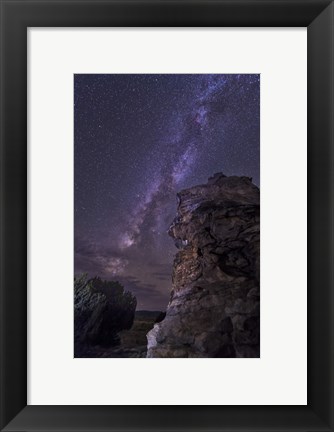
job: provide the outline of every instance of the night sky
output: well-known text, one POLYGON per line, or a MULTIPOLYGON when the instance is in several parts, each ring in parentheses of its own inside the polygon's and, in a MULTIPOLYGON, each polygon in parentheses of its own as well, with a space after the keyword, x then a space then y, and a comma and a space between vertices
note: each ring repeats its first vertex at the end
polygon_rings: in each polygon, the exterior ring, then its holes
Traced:
POLYGON ((74 76, 74 145, 75 167, 74 177, 75 187, 75 274, 86 272, 90 275, 119 281, 137 296, 137 309, 165 310, 169 299, 173 258, 177 250, 172 239, 167 235, 167 230, 176 213, 176 193, 184 188, 205 183, 215 172, 222 172, 227 175, 242 175, 253 177, 253 182, 259 186, 260 156, 260 76, 247 74, 239 75, 92 75, 80 74, 74 76))

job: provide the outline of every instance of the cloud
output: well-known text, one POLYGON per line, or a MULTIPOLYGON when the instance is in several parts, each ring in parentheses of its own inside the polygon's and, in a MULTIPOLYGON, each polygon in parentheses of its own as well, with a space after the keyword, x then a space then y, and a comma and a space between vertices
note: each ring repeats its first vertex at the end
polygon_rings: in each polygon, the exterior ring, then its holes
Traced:
POLYGON ((171 284, 171 265, 158 263, 159 259, 154 260, 152 256, 148 256, 143 249, 144 253, 138 254, 138 250, 121 251, 109 246, 98 245, 85 237, 75 236, 75 274, 88 273, 89 277, 93 277, 98 276, 107 280, 117 280, 124 286, 126 290, 131 292, 137 297, 137 309, 164 310, 169 300, 171 284))
POLYGON ((152 276, 159 280, 171 280, 171 276, 170 273, 155 272, 151 274, 153 275, 152 276))
POLYGON ((88 273, 91 275, 97 275, 106 278, 117 276, 123 274, 129 262, 126 258, 119 255, 112 251, 97 245, 89 240, 76 236, 75 239, 75 256, 74 254, 75 262, 75 273, 88 273))
POLYGON ((152 310, 165 310, 169 300, 170 295, 170 291, 164 289, 160 291, 156 284, 148 283, 143 282, 135 277, 130 276, 128 277, 122 277, 118 278, 119 282, 124 286, 127 291, 131 291, 137 298, 137 310, 149 309, 152 310))

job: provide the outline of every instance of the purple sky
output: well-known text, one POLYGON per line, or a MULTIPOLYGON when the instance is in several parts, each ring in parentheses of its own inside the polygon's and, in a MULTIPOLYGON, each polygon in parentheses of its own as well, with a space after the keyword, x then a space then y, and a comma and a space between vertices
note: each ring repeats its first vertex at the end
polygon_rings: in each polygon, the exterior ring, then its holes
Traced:
POLYGON ((75 274, 86 272, 90 275, 119 281, 137 296, 138 304, 137 309, 164 310, 168 302, 171 285, 171 274, 173 258, 177 250, 172 239, 167 235, 167 230, 176 213, 176 192, 182 189, 203 183, 216 172, 222 172, 227 175, 244 175, 252 177, 254 182, 259 186, 260 106, 260 76, 247 74, 239 75, 90 75, 78 74, 74 78, 75 127, 75 274))

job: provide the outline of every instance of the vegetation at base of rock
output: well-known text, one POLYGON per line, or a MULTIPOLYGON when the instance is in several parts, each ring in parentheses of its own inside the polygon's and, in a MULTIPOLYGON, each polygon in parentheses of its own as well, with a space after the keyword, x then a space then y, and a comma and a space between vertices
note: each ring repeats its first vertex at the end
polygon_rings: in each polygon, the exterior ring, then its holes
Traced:
POLYGON ((147 340, 146 335, 153 327, 156 320, 163 312, 159 311, 147 311, 143 310, 141 311, 136 311, 134 323, 132 327, 129 331, 125 330, 120 333, 122 347, 127 348, 138 348, 146 353, 147 349, 147 340))
POLYGON ((136 298, 132 293, 125 291, 124 287, 117 281, 105 281, 98 277, 90 279, 89 280, 86 274, 74 278, 74 319, 75 355, 79 356, 85 345, 115 346, 120 343, 119 333, 123 330, 129 330, 133 324, 137 302, 136 298))

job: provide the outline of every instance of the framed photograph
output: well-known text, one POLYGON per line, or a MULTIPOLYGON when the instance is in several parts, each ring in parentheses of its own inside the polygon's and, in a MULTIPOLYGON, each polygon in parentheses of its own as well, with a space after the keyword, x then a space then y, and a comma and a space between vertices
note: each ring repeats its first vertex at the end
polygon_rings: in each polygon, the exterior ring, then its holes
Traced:
POLYGON ((37 430, 158 430, 296 430, 333 431, 333 236, 333 1, 195 1, 25 1, 1 0, 1 431, 37 430))

